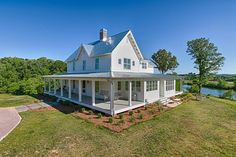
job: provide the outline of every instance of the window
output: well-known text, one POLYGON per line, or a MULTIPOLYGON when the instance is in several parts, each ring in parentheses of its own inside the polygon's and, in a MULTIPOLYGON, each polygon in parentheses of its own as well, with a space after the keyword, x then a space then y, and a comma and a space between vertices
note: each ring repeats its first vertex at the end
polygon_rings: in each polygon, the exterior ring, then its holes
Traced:
POLYGON ((140 81, 136 81, 136 91, 140 92, 141 90, 141 82, 140 81))
POLYGON ((135 91, 135 81, 132 81, 132 91, 135 91))
POLYGON ((99 68, 99 58, 96 58, 95 61, 95 70, 98 70, 99 68))
POLYGON ((129 89, 129 82, 127 80, 125 83, 125 90, 128 91, 129 89))
POLYGON ((147 69, 147 63, 142 63, 142 69, 147 69))
POLYGON ((166 83, 166 91, 174 90, 174 80, 167 80, 166 83))
POLYGON ((122 64, 122 60, 120 59, 118 59, 118 64, 122 64))
POLYGON ((73 71, 75 71, 75 61, 73 61, 73 71))
POLYGON ((132 61, 132 65, 135 66, 135 61, 132 61))
POLYGON ((121 90, 121 82, 119 80, 118 83, 117 89, 118 91, 121 90))
POLYGON ((131 69, 131 60, 126 58, 124 58, 124 69, 131 69))
POLYGON ((146 84, 146 91, 151 91, 158 90, 158 81, 147 81, 146 84))
POLYGON ((95 92, 98 93, 99 93, 99 81, 95 81, 95 92))
POLYGON ((73 89, 75 89, 75 80, 73 80, 73 89))
POLYGON ((82 85, 82 92, 85 93, 86 91, 86 82, 87 81, 83 80, 82 85))
POLYGON ((86 60, 83 60, 83 71, 86 70, 86 60))

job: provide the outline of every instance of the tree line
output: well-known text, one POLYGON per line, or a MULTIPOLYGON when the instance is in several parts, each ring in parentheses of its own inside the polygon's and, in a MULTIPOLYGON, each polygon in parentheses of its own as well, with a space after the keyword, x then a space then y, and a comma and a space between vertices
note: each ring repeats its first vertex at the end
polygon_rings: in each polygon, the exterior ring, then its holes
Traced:
POLYGON ((67 64, 62 61, 58 60, 52 60, 45 57, 40 58, 36 59, 26 59, 14 57, 6 57, 0 59, 0 93, 22 94, 28 94, 30 95, 43 93, 43 81, 41 77, 41 76, 46 75, 57 74, 64 73, 66 70, 66 65, 67 64))

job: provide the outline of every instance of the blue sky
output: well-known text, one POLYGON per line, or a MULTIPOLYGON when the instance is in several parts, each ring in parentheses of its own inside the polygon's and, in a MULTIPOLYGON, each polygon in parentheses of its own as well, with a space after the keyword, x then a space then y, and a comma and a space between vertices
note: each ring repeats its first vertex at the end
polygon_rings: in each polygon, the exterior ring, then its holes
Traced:
POLYGON ((138 0, 134 1, 122 0, 117 1, 105 0, 92 1, 88 0, 81 1, 77 0, 19 0, 0 0, 0 57, 12 56, 27 58, 38 58, 44 56, 54 59, 64 60, 82 43, 87 43, 98 39, 98 33, 100 28, 107 28, 109 35, 111 35, 130 29, 133 33, 140 48, 145 58, 150 58, 152 54, 162 47, 172 52, 177 58, 180 64, 176 71, 180 73, 196 72, 191 57, 186 54, 186 41, 201 37, 205 37, 218 46, 219 50, 226 58, 225 65, 219 73, 236 73, 236 1, 234 0, 176 0, 138 0))

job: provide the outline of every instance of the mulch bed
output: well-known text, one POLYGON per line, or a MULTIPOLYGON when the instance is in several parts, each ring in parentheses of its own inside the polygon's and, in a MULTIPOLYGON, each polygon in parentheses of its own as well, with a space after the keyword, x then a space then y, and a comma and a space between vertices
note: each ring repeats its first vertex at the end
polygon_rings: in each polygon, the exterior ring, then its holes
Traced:
POLYGON ((78 117, 87 121, 94 123, 95 125, 99 125, 109 129, 115 132, 120 132, 128 128, 133 125, 149 120, 158 115, 170 109, 170 108, 163 107, 156 104, 151 104, 146 107, 142 107, 132 110, 133 114, 131 117, 130 112, 130 111, 122 113, 113 117, 104 115, 103 116, 99 118, 97 114, 95 113, 91 113, 91 111, 77 112, 72 113, 73 116, 78 117), (112 119, 112 123, 108 121, 111 117, 112 119), (121 118, 120 115, 123 115, 121 118))

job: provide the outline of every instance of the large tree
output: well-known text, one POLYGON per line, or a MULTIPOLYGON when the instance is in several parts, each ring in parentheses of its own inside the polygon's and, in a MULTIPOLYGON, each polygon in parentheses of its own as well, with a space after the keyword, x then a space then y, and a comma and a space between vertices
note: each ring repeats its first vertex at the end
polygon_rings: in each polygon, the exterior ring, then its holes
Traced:
POLYGON ((172 71, 179 65, 177 61, 177 58, 169 52, 168 51, 164 49, 161 49, 159 50, 155 53, 153 54, 151 58, 153 63, 155 64, 157 69, 163 74, 169 70, 173 70, 172 71))
POLYGON ((217 72, 223 66, 225 58, 223 57, 221 53, 218 52, 218 48, 214 44, 209 42, 209 39, 203 38, 198 38, 200 39, 195 39, 187 42, 187 51, 188 55, 191 55, 195 65, 194 68, 198 69, 199 73, 198 76, 198 80, 197 84, 199 88, 199 90, 198 92, 200 93, 202 86, 207 80, 208 77, 212 74, 217 72))

